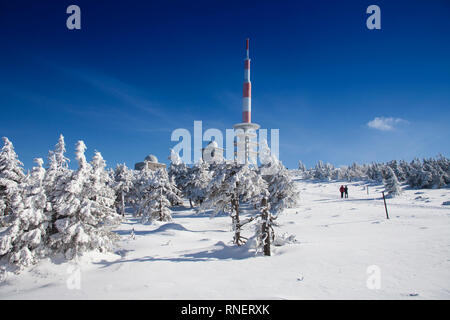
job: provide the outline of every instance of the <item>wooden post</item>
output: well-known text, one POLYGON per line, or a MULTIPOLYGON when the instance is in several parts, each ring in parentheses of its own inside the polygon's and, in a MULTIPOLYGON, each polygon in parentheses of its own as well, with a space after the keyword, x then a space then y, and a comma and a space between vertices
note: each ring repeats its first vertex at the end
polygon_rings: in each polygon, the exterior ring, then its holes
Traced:
POLYGON ((160 197, 159 201, 160 199, 159 205, 160 213, 159 211, 160 217, 160 221, 163 221, 163 216, 162 207, 163 209, 162 202, 162 194, 163 196, 162 190, 162 186, 160 189, 160 197))
POLYGON ((386 214, 386 218, 389 219, 388 211, 386 201, 384 192, 382 192, 384 202, 386 214))
POLYGON ((121 213, 124 218, 125 214, 125 207, 124 196, 124 192, 125 191, 121 190, 121 213))

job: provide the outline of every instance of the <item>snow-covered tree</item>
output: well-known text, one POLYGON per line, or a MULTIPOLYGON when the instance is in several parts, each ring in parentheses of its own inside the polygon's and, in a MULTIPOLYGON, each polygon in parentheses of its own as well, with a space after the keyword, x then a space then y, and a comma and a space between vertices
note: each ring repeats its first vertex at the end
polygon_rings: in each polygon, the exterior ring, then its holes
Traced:
POLYGON ((169 158, 171 162, 168 170, 168 174, 171 181, 176 187, 176 193, 180 198, 184 196, 186 190, 186 186, 189 181, 189 172, 191 169, 182 161, 177 152, 171 149, 171 154, 169 158))
POLYGON ((373 163, 369 166, 367 174, 369 179, 374 181, 381 182, 383 181, 383 167, 381 164, 373 163))
POLYGON ((391 160, 393 161, 389 161, 386 165, 390 167, 394 172, 396 176, 399 181, 405 181, 405 175, 400 164, 395 160, 391 160))
POLYGON ((305 172, 307 169, 304 163, 300 160, 298 162, 298 171, 301 173, 305 172))
POLYGON ((385 175, 386 177, 384 181, 385 189, 385 191, 389 197, 394 197, 400 194, 401 194, 402 190, 399 182, 393 170, 390 166, 386 166, 386 171, 385 175))
POLYGON ((333 165, 329 163, 324 164, 323 161, 319 160, 314 169, 314 178, 320 180, 330 180, 333 175, 335 169, 333 165))
POLYGON ((25 179, 25 181, 19 186, 19 190, 13 199, 11 208, 12 210, 11 219, 12 221, 10 225, 0 238, 0 256, 6 256, 10 263, 20 268, 32 265, 47 253, 46 243, 50 228, 50 217, 47 210, 47 199, 43 183, 45 172, 42 159, 38 157, 35 161, 37 165, 25 179))
POLYGON ((428 167, 424 166, 420 159, 416 158, 410 163, 410 170, 408 179, 408 183, 411 187, 416 188, 431 188, 433 184, 433 176, 428 167), (425 170, 425 168, 428 169, 429 170, 425 170))
POLYGON ((156 171, 153 171, 145 167, 140 173, 138 178, 135 183, 135 193, 136 197, 135 206, 135 211, 137 216, 141 217, 143 223, 155 220, 162 221, 171 221, 171 212, 170 207, 172 203, 182 203, 181 199, 177 196, 176 188, 172 183, 165 169, 160 169, 156 171))
POLYGON ((149 167, 145 167, 141 170, 134 170, 133 175, 133 185, 130 191, 129 195, 130 199, 130 203, 134 208, 133 212, 136 217, 142 216, 143 209, 140 208, 148 195, 151 191, 151 181, 153 178, 153 171, 148 168, 149 167))
POLYGON ((165 196, 169 201, 171 206, 176 206, 184 204, 180 196, 181 192, 180 191, 176 186, 174 180, 170 178, 165 168, 163 168, 156 171, 155 174, 157 181, 156 187, 162 186, 161 187, 165 196))
POLYGON ((347 181, 359 180, 363 180, 367 179, 365 172, 363 171, 363 167, 362 167, 356 163, 354 163, 349 167, 347 167, 345 177, 347 181))
POLYGON ((427 188, 440 188, 444 186, 448 183, 448 175, 439 163, 442 159, 438 160, 430 158, 431 159, 425 159, 423 160, 423 164, 422 166, 424 171, 428 172, 431 176, 431 180, 427 184, 422 187, 427 188))
POLYGON ((378 182, 383 182, 387 177, 387 167, 390 167, 394 172, 399 182, 407 182, 412 188, 440 188, 450 184, 450 160, 441 155, 436 158, 425 159, 421 160, 416 158, 409 163, 403 160, 399 161, 393 160, 387 163, 374 163, 362 165, 353 164, 349 167, 334 169, 332 165, 326 165, 320 160, 315 168, 307 170, 302 174, 302 179, 329 179, 331 174, 331 179, 339 180, 344 179, 349 181, 356 180, 365 180, 367 179, 378 182))
POLYGON ((66 159, 65 154, 66 150, 64 137, 61 133, 60 136, 53 152, 53 153, 55 157, 56 165, 58 168, 68 168, 68 162, 70 161, 67 157, 66 159))
POLYGON ((438 157, 436 162, 439 167, 440 167, 442 175, 442 178, 444 185, 450 185, 450 159, 446 158, 441 154, 438 157))
POLYGON ((170 209, 170 202, 167 198, 167 194, 164 194, 164 189, 162 185, 161 186, 154 188, 150 196, 150 200, 147 204, 147 208, 146 213, 143 217, 149 220, 166 221, 172 221, 172 213, 170 209))
POLYGON ((23 165, 18 159, 18 157, 14 150, 13 144, 5 137, 3 137, 4 146, 2 148, 0 154, 0 227, 3 225, 7 225, 9 220, 8 216, 12 213, 12 198, 16 197, 17 190, 19 185, 25 178, 22 167, 23 165))
POLYGON ((189 169, 186 181, 184 187, 184 195, 189 199, 191 207, 193 207, 193 204, 201 204, 205 199, 208 185, 212 178, 212 174, 209 170, 209 165, 201 159, 189 169))
POLYGON ((212 179, 207 187, 205 200, 200 207, 199 210, 213 209, 213 214, 224 213, 231 213, 231 208, 230 195, 226 196, 221 192, 224 188, 225 180, 228 179, 235 165, 233 162, 225 162, 214 165, 214 174, 212 179))
POLYGON ((278 213, 282 211, 287 208, 291 208, 295 207, 298 203, 299 197, 299 191, 296 189, 288 171, 280 162, 279 169, 274 175, 264 176, 264 178, 268 184, 268 190, 270 194, 268 199, 271 209, 271 213, 278 213))
POLYGON ((116 198, 114 190, 112 186, 113 184, 110 176, 105 169, 106 163, 100 152, 96 151, 92 159, 91 163, 92 170, 91 170, 86 191, 90 196, 91 205, 90 203, 91 214, 97 217, 104 219, 111 220, 111 222, 118 222, 119 219, 115 205, 115 200, 116 198))
POLYGON ((411 168, 409 163, 404 160, 400 160, 399 162, 399 166, 402 173, 401 181, 400 179, 399 181, 403 182, 407 182, 408 178, 410 175, 411 168))
POLYGON ((240 214, 240 205, 246 203, 254 206, 257 208, 260 206, 262 198, 268 196, 267 184, 253 167, 243 164, 239 164, 232 162, 222 162, 216 167, 214 176, 208 186, 208 191, 205 200, 202 204, 201 209, 213 209, 213 214, 224 212, 228 212, 232 219, 232 227, 234 231, 234 238, 233 240, 236 245, 242 245, 247 239, 241 235, 242 227, 254 219, 255 217, 241 221, 240 214))
POLYGON ((161 169, 154 173, 151 183, 152 188, 149 197, 150 201, 147 202, 147 209, 144 215, 151 220, 165 221, 169 221, 172 219, 170 207, 171 203, 172 202, 168 199, 178 197, 173 191, 169 178, 165 170, 161 169))
POLYGON ((55 155, 53 151, 49 151, 48 156, 48 164, 45 176, 43 181, 44 187, 46 191, 50 198, 53 194, 54 189, 57 183, 56 181, 61 174, 62 169, 61 171, 59 167, 58 167, 55 155))
POLYGON ((125 213, 125 205, 130 203, 129 196, 130 192, 133 187, 133 171, 127 168, 126 164, 118 164, 115 169, 113 175, 114 181, 112 185, 115 191, 116 197, 116 206, 123 217, 125 213))
POLYGON ((61 134, 55 147, 54 150, 49 151, 48 156, 48 163, 43 182, 44 187, 49 204, 47 209, 51 218, 51 234, 55 233, 56 229, 54 224, 56 221, 57 213, 54 209, 56 203, 56 199, 60 198, 64 190, 64 183, 72 174, 72 170, 69 169, 68 165, 69 159, 65 157, 66 148, 63 135, 61 134))
POLYGON ((171 154, 169 158, 171 162, 170 163, 168 171, 169 177, 173 179, 175 181, 177 188, 183 192, 184 192, 185 185, 187 181, 188 169, 189 169, 179 156, 178 153, 171 149, 171 154))
MULTIPOLYGON (((299 193, 296 189, 288 170, 284 166, 273 154, 271 157, 266 157, 260 166, 259 171, 266 182, 268 186, 269 195, 267 200, 272 213, 278 213, 287 208, 291 208, 298 205, 299 193)), ((260 150, 266 154, 268 149, 267 143, 263 143, 260 150)))
POLYGON ((99 153, 96 153, 91 165, 86 161, 85 154, 86 147, 83 141, 78 141, 76 148, 76 158, 78 162, 78 170, 59 182, 61 193, 55 200, 56 219, 55 223, 56 231, 50 238, 52 248, 65 254, 66 258, 70 259, 89 250, 107 251, 112 249, 114 241, 118 236, 111 231, 111 227, 119 222, 120 218, 115 211, 113 205, 114 199, 110 198, 111 193, 105 185, 104 161, 99 153))

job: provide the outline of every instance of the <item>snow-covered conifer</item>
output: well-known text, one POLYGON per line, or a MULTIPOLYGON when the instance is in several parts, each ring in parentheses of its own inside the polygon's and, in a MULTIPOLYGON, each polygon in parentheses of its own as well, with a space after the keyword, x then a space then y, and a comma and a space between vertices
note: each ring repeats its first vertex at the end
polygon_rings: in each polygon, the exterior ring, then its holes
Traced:
POLYGON ((155 172, 155 176, 157 180, 157 186, 161 186, 163 191, 164 196, 169 200, 171 206, 175 206, 184 204, 180 196, 181 192, 180 191, 176 186, 174 180, 170 178, 166 169, 162 168, 163 169, 160 169, 155 172))
POLYGON ((190 168, 188 168, 184 162, 183 163, 181 159, 178 154, 171 148, 171 154, 169 158, 171 162, 168 171, 169 178, 171 179, 172 183, 175 183, 176 188, 179 190, 178 195, 180 197, 185 194, 186 185, 188 182, 188 177, 190 168))
POLYGON ((305 165, 304 164, 300 159, 298 162, 298 171, 301 173, 305 172, 307 170, 305 165))
POLYGON ((136 190, 136 215, 141 217, 143 223, 155 220, 162 221, 171 221, 171 211, 170 209, 171 203, 182 203, 181 199, 177 196, 176 187, 171 182, 166 170, 162 169, 155 171, 145 168, 140 173, 139 177, 135 184, 136 190))
POLYGON ((401 171, 403 174, 402 180, 398 180, 402 182, 407 182, 410 175, 411 168, 409 163, 403 160, 400 160, 399 162, 399 166, 401 171))
POLYGON ((56 222, 57 213, 54 209, 56 200, 61 197, 62 192, 64 192, 64 182, 68 180, 72 174, 72 170, 68 166, 69 159, 65 157, 66 148, 63 135, 61 134, 55 147, 54 150, 49 151, 48 156, 48 163, 44 178, 43 183, 47 198, 49 204, 47 210, 50 211, 52 229, 50 232, 52 235, 56 231, 54 223, 56 222))
POLYGON ((168 199, 176 197, 176 195, 173 191, 172 187, 167 174, 165 170, 161 169, 154 173, 152 184, 152 189, 150 195, 149 209, 146 216, 152 220, 165 221, 169 221, 172 219, 170 207, 171 203, 172 202, 168 199))
POLYGON ((151 183, 150 183, 153 178, 153 171, 148 168, 149 167, 145 167, 141 170, 133 170, 133 185, 129 193, 129 200, 134 209, 133 211, 134 215, 138 217, 143 215, 142 214, 143 209, 139 208, 143 206, 145 199, 151 191, 151 183))
POLYGON ((400 165, 396 160, 392 160, 387 163, 387 166, 391 167, 393 170, 396 176, 399 181, 405 181, 405 175, 403 171, 401 166, 400 165))
POLYGON ((22 168, 23 164, 18 159, 18 157, 14 150, 13 144, 5 137, 3 137, 4 146, 2 148, 0 154, 0 226, 9 224, 8 217, 12 212, 12 199, 17 191, 18 185, 26 178, 22 168))
POLYGON ((68 168, 68 162, 70 161, 69 159, 65 157, 66 148, 65 145, 64 137, 61 133, 60 136, 53 152, 56 162, 56 166, 59 168, 68 168))
POLYGON ((443 187, 447 184, 446 181, 447 174, 442 168, 439 164, 439 160, 438 160, 432 158, 428 159, 424 159, 423 162, 423 166, 424 170, 430 172, 431 176, 431 182, 424 188, 439 188, 443 187))
POLYGON ((381 164, 375 163, 373 163, 369 166, 367 176, 368 174, 368 178, 374 181, 381 182, 383 181, 383 167, 381 164))
POLYGON ((50 223, 50 218, 46 210, 47 206, 47 199, 43 185, 43 181, 45 174, 45 170, 43 167, 43 161, 40 157, 34 160, 37 165, 25 179, 25 181, 19 186, 18 191, 13 199, 12 204, 11 224, 3 234, 0 239, 0 256, 7 256, 10 263, 20 268, 32 265, 41 257, 45 256, 47 252, 46 243, 49 231, 50 223))
POLYGON ((100 152, 96 151, 92 159, 91 164, 92 169, 87 187, 87 193, 90 194, 91 206, 90 204, 91 214, 110 224, 116 223, 119 221, 115 205, 115 193, 112 186, 113 184, 110 175, 105 169, 106 163, 100 152))
POLYGON ((348 181, 359 180, 357 179, 362 180, 367 179, 366 175, 363 170, 363 167, 362 167, 356 163, 354 163, 349 167, 347 168, 346 177, 346 178, 348 181))
POLYGON ((241 235, 242 227, 254 219, 255 217, 241 221, 240 212, 241 204, 251 204, 257 208, 260 206, 262 198, 268 196, 267 184, 258 173, 255 169, 247 165, 224 161, 216 167, 214 177, 208 185, 208 193, 201 207, 203 209, 213 209, 213 214, 224 212, 229 212, 232 219, 232 227, 234 231, 234 238, 233 240, 236 245, 242 245, 247 239, 241 235))
POLYGON ((76 158, 78 162, 78 169, 70 175, 68 175, 64 181, 60 181, 62 193, 55 199, 56 220, 55 222, 56 232, 50 238, 50 244, 56 251, 63 252, 68 260, 86 251, 91 250, 107 251, 111 249, 115 240, 117 239, 117 235, 110 230, 112 226, 118 222, 119 218, 111 204, 109 196, 110 192, 105 187, 104 161, 99 153, 93 158, 93 166, 86 161, 85 154, 86 147, 83 141, 78 141, 76 148, 76 158))
POLYGON ((430 171, 424 170, 424 166, 420 159, 416 158, 411 162, 410 166, 410 170, 408 179, 408 183, 411 187, 416 188, 427 188, 431 186, 433 181, 432 173, 430 171))
POLYGON ((442 173, 442 178, 445 186, 446 185, 450 185, 450 159, 447 158, 440 154, 437 159, 437 164, 440 168, 442 173))
POLYGON ((325 180, 329 181, 333 175, 335 169, 333 165, 329 163, 324 164, 323 161, 319 160, 314 169, 314 178, 320 180, 325 180))
POLYGON ((171 160, 171 164, 175 165, 175 166, 179 165, 183 163, 178 153, 176 152, 172 149, 170 149, 171 153, 169 159, 171 160))
POLYGON ((169 158, 171 162, 169 166, 169 168, 168 172, 169 176, 174 177, 176 183, 181 185, 182 183, 183 182, 179 180, 184 180, 186 176, 187 167, 185 163, 183 162, 182 161, 178 154, 172 148, 171 150, 171 154, 169 158))
POLYGON ((399 161, 393 160, 387 163, 374 163, 362 165, 353 164, 349 167, 345 167, 336 169, 331 165, 325 164, 320 160, 314 168, 307 170, 302 174, 302 179, 310 179, 329 180, 330 176, 332 180, 338 180, 345 179, 349 181, 356 180, 363 180, 367 179, 378 182, 383 182, 387 177, 387 167, 390 167, 394 172, 399 182, 407 182, 412 188, 440 188, 450 184, 450 160, 441 155, 437 158, 425 159, 422 161, 416 158, 409 163, 403 160, 399 161))
POLYGON ((114 180, 113 185, 116 195, 116 199, 115 204, 122 216, 125 214, 125 205, 130 203, 129 196, 130 192, 133 187, 133 174, 132 170, 128 169, 125 164, 118 164, 115 169, 113 174, 114 180))
MULTIPOLYGON (((264 180, 267 182, 269 195, 267 200, 272 213, 278 213, 282 211, 286 208, 291 208, 298 204, 299 193, 296 189, 288 170, 284 166, 273 154, 271 157, 267 157, 260 167, 259 170, 264 180)), ((267 148, 267 143, 263 143, 261 151, 267 148)), ((328 176, 328 173, 324 174, 328 176)))
POLYGON ((201 204, 205 199, 208 185, 212 178, 211 172, 209 170, 209 165, 201 159, 189 169, 187 177, 185 184, 184 191, 185 196, 189 199, 191 207, 193 207, 193 204, 201 204))
POLYGON ((278 171, 273 175, 264 177, 268 184, 268 190, 270 194, 268 199, 270 204, 272 213, 278 213, 282 211, 287 208, 291 208, 295 207, 298 203, 299 197, 299 193, 296 189, 287 169, 280 163, 280 167, 278 171))
POLYGON ((384 181, 385 189, 385 191, 389 197, 394 197, 400 194, 401 194, 402 190, 399 182, 393 170, 390 166, 386 166, 386 171, 385 175, 386 177, 384 181))

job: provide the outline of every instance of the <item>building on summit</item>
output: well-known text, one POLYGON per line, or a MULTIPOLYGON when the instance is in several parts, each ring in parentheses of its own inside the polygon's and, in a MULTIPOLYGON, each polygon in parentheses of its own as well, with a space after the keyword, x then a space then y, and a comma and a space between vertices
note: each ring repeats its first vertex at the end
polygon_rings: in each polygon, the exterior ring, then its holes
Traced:
POLYGON ((166 167, 166 165, 162 163, 158 163, 158 161, 157 157, 151 154, 146 157, 143 162, 140 162, 136 163, 134 169, 137 170, 141 170, 145 167, 146 167, 151 170, 155 170, 166 167))
POLYGON ((202 160, 208 163, 219 162, 223 161, 224 157, 223 158, 224 149, 219 147, 216 141, 211 141, 206 147, 202 149, 202 160))

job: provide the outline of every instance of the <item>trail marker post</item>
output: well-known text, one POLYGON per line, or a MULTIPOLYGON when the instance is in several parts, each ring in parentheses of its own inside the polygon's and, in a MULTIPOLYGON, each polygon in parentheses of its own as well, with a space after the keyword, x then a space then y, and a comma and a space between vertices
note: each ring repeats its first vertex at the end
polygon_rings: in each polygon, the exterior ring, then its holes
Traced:
POLYGON ((384 191, 382 192, 384 203, 386 214, 386 218, 389 219, 388 211, 385 197, 384 191))

